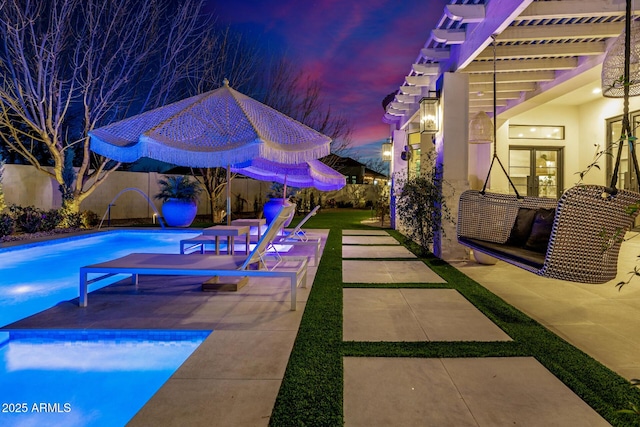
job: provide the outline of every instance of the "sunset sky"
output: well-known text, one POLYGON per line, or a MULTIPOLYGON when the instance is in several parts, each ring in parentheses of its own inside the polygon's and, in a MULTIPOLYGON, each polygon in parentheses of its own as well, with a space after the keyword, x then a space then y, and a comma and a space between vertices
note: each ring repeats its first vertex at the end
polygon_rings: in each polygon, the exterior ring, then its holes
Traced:
POLYGON ((209 7, 217 14, 219 21, 259 36, 266 49, 282 49, 288 57, 299 62, 305 71, 322 82, 326 101, 336 110, 343 112, 351 119, 354 132, 352 146, 367 145, 360 150, 362 155, 370 148, 374 149, 389 136, 389 126, 382 122, 383 110, 382 101, 385 96, 398 88, 443 12, 447 0, 288 0, 274 1, 242 0, 229 1, 209 0, 209 7))

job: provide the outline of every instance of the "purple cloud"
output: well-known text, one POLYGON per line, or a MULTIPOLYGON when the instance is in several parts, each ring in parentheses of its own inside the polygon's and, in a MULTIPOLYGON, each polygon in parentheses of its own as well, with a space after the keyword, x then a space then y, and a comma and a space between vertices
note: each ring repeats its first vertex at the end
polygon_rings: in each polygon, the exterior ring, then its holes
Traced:
POLYGON ((264 40, 273 39, 284 41, 287 55, 298 62, 304 71, 323 83, 323 95, 332 108, 345 114, 351 119, 354 130, 354 145, 361 145, 385 139, 389 133, 389 127, 381 121, 384 112, 381 103, 385 96, 399 87, 427 38, 441 16, 447 0, 371 0, 367 1, 319 0, 308 2, 289 0, 274 2, 251 0, 239 0, 232 2, 211 0, 209 7, 219 13, 219 21, 264 29, 264 40))

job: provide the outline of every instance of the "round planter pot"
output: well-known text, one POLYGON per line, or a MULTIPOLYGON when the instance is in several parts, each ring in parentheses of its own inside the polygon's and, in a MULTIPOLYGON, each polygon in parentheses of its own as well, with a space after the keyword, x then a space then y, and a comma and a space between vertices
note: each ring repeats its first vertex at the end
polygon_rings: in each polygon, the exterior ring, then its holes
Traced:
POLYGON ((168 226, 175 227, 188 227, 193 221, 197 213, 197 202, 186 201, 175 199, 170 199, 163 203, 162 210, 163 217, 168 226))
POLYGON ((494 265, 497 263, 497 259, 481 252, 475 251, 474 249, 473 254, 473 256, 476 261, 480 264, 489 265, 494 265))
MULTIPOLYGON (((283 205, 290 205, 289 201, 282 198, 274 198, 269 200, 264 204, 263 211, 264 217, 266 221, 269 225, 279 212, 283 205)), ((285 227, 289 225, 293 218, 294 213, 292 211, 291 217, 286 220, 284 224, 285 227)))

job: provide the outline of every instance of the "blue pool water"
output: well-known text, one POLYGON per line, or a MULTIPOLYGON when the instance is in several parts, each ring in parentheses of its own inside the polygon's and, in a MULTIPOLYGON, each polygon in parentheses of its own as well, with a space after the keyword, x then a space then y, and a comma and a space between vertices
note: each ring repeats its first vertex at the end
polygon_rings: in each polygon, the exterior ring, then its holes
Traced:
MULTIPOLYGON (((81 237, 58 239, 42 243, 22 245, 10 248, 0 249, 0 327, 4 326, 53 306, 60 302, 78 297, 79 267, 109 260, 135 252, 179 253, 179 240, 197 236, 200 231, 131 231, 119 230, 93 234, 81 237)), ((91 292, 123 278, 116 276, 108 280, 101 281, 88 288, 91 292)))
POLYGON ((73 331, 6 330, 0 332, 0 425, 21 427, 32 426, 124 426, 212 331, 147 331, 113 330, 73 331))

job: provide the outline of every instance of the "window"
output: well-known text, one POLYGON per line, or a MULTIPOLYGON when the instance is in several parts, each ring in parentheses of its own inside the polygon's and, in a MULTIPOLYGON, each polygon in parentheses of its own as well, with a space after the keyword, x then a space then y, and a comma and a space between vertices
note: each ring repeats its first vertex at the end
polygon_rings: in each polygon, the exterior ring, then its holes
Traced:
POLYGON ((556 140, 564 140, 564 126, 549 126, 527 125, 509 125, 509 139, 533 139, 556 140))
MULTIPOLYGON (((607 147, 610 155, 607 156, 607 185, 609 185, 612 177, 622 130, 622 116, 606 120, 607 132, 607 147)), ((623 189, 634 191, 638 191, 639 186, 631 163, 632 155, 629 145, 625 142, 621 155, 616 186, 623 189)), ((635 112, 631 117, 631 123, 632 129, 636 129, 640 122, 640 112, 635 112)))

